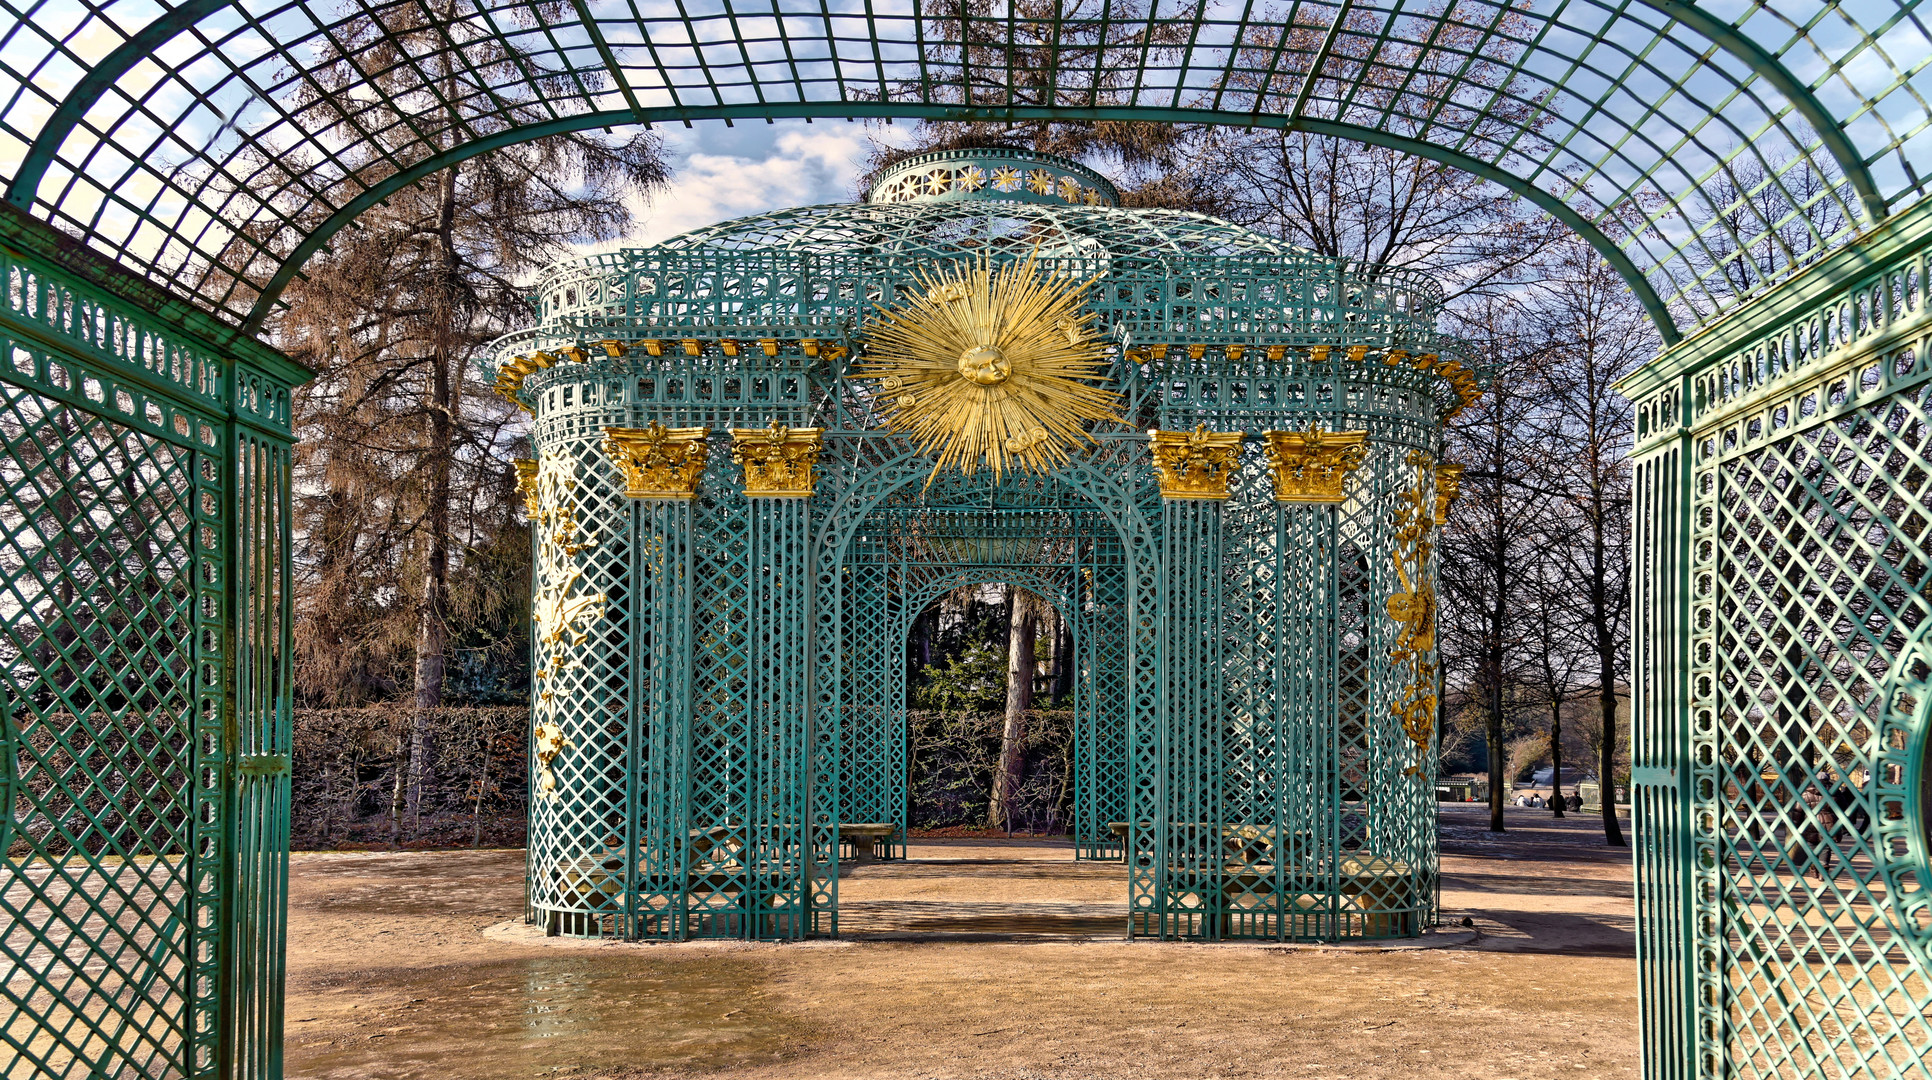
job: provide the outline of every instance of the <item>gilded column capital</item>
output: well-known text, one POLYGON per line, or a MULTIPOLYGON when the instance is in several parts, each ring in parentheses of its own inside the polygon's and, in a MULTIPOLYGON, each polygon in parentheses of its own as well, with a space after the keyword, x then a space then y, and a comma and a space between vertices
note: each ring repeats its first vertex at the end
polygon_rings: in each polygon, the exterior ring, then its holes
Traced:
POLYGON ((733 440, 732 461, 744 469, 744 493, 750 498, 803 498, 813 495, 815 480, 814 469, 822 444, 823 428, 790 428, 774 419, 766 429, 729 429, 733 440))
POLYGON ((518 493, 522 495, 527 516, 534 521, 540 513, 538 477, 539 463, 537 459, 516 458, 513 462, 516 472, 518 493))
POLYGON ((1349 474, 1363 463, 1367 455, 1367 431, 1324 432, 1311 425, 1307 431, 1267 431, 1263 433, 1268 459, 1274 479, 1276 500, 1280 502, 1317 503, 1338 503, 1342 501, 1345 482, 1349 474))
POLYGON ((626 482, 625 496, 635 499, 692 499, 707 459, 709 428, 667 428, 654 421, 644 428, 605 427, 601 448, 619 468, 626 482))
POLYGON ((1237 468, 1243 432, 1209 432, 1203 423, 1192 432, 1149 430, 1148 437, 1163 498, 1178 500, 1227 500, 1230 481, 1237 468))
POLYGON ((1441 463, 1436 466, 1434 521, 1436 525, 1446 525, 1448 518, 1448 510, 1452 503, 1460 498, 1460 478, 1464 471, 1466 465, 1451 463, 1441 463))

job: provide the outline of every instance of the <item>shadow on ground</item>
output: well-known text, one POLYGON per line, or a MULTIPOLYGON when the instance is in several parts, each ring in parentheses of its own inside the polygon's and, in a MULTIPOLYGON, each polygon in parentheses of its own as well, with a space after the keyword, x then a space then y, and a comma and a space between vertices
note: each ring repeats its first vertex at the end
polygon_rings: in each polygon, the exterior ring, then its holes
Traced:
POLYGON ((1545 811, 1511 811, 1509 834, 1482 831, 1487 818, 1444 808, 1443 904, 1447 924, 1468 916, 1483 933, 1469 946, 1426 951, 1368 952, 1122 942, 1106 927, 1124 909, 1125 883, 1119 867, 1073 864, 1063 843, 966 839, 913 845, 910 862, 857 869, 839 883, 847 910, 894 941, 643 945, 550 942, 483 932, 522 911, 521 851, 297 854, 292 865, 287 1073, 290 1077, 485 1080, 514 1077, 1003 1078, 1034 1080, 1213 1077, 1635 1077, 1637 1040, 1628 856, 1592 846, 1593 820, 1552 822, 1545 811), (954 919, 961 908, 1020 920, 990 941, 918 933, 919 918, 954 919))

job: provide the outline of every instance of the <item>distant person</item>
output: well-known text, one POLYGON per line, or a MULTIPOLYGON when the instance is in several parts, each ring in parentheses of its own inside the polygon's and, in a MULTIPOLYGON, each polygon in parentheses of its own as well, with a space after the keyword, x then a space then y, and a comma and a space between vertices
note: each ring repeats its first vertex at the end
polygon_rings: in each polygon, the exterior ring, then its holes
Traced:
POLYGON ((1836 816, 1839 827, 1832 833, 1833 843, 1841 845, 1853 832, 1863 836, 1870 821, 1869 813, 1860 800, 1858 791, 1849 782, 1837 786, 1833 793, 1832 800, 1838 811, 1836 816))
POLYGON ((1802 800, 1809 811, 1799 833, 1799 841, 1803 850, 1799 865, 1801 874, 1808 870, 1822 882, 1831 871, 1833 848, 1825 843, 1826 831, 1837 824, 1837 815, 1826 805, 1827 801, 1816 784, 1807 787, 1802 796, 1802 800))

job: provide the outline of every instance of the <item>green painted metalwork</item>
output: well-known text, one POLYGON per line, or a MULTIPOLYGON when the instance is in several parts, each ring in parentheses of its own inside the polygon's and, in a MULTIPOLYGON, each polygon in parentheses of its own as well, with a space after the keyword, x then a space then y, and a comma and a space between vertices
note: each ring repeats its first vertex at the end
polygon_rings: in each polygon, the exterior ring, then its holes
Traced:
POLYGON ((21 1077, 280 1075, 282 921, 288 839, 289 390, 304 375, 287 362, 248 363, 174 322, 112 295, 116 274, 14 218, 0 254, 0 482, 7 492, 0 520, 0 573, 9 600, 0 629, 0 693, 4 694, 5 847, 0 849, 0 953, 7 975, 0 992, 0 1076, 21 1077))
POLYGON ((1932 319, 1926 308, 1928 217, 1914 210, 1818 267, 1777 296, 1683 343, 1625 382, 1638 412, 1633 774, 1646 1075, 1658 1077, 1927 1076, 1932 1050, 1928 876, 1928 681, 1926 524, 1932 472, 1932 319))
POLYGON ((1072 6, 1039 28, 997 12, 962 20, 918 3, 847 14, 784 0, 757 10, 689 3, 662 15, 603 0, 538 14, 520 4, 485 2, 438 26, 415 28, 399 10, 361 2, 186 3, 163 10, 129 0, 70 8, 11 0, 0 147, 10 202, 74 232, 95 248, 253 326, 303 260, 384 191, 489 146, 585 127, 742 118, 1109 119, 1362 130, 1440 158, 1472 162, 1578 221, 1639 289, 1656 293, 1670 334, 1730 309, 1927 192, 1917 164, 1932 117, 1917 85, 1929 47, 1911 4, 1764 4, 1733 11, 1674 0, 1566 0, 1539 6, 1294 2, 1266 14, 1236 3, 1072 6), (323 67, 334 43, 388 36, 400 58, 382 71, 323 67), (338 113, 317 100, 370 103, 338 113))
POLYGON ((1133 934, 1204 939, 1334 940, 1415 935, 1435 920, 1433 754, 1405 734, 1393 710, 1409 687, 1394 656, 1395 530, 1404 498, 1431 505, 1442 417, 1462 401, 1450 377, 1404 358, 1457 347, 1434 330, 1440 291, 1415 275, 1373 275, 1199 215, 1087 205, 1112 197, 1075 170, 1059 205, 955 185, 961 170, 1015 154, 971 152, 921 159, 880 180, 872 203, 787 210, 700 229, 657 246, 565 261, 536 282, 540 324, 497 343, 498 373, 536 417, 540 612, 586 602, 583 638, 540 641, 537 722, 560 729, 555 793, 532 812, 532 909, 553 933, 633 937, 786 937, 838 933, 837 871, 844 824, 893 824, 875 853, 902 856, 906 807, 906 632, 937 594, 962 584, 1005 580, 1033 590, 1068 614, 1078 646, 1075 842, 1080 857, 1126 859, 1133 934), (983 254, 1100 275, 1092 304, 1109 336, 1125 422, 1094 429, 1095 446, 1050 476, 933 473, 932 459, 881 428, 869 384, 848 378, 874 307, 898 302, 918 271, 983 254), (1370 451, 1341 505, 1277 503, 1258 433, 1315 426, 1368 432, 1370 451), (713 432, 695 499, 627 499, 620 470, 597 448, 604 429, 652 424, 713 432), (1141 432, 1197 426, 1251 433, 1231 500, 1163 499, 1141 432), (824 429, 816 493, 809 499, 746 498, 723 431, 772 423, 824 429))
MULTIPOLYGON (((491 148, 566 130, 733 118, 1069 119, 1265 125, 1365 141, 1432 158, 1508 186, 1573 227, 1629 281, 1672 349, 1628 386, 1640 405, 1635 779, 1647 1076, 1924 1075, 1927 677, 1921 636, 1926 151, 1932 116, 1919 85, 1932 58, 1915 6, 1780 1, 1722 10, 1684 0, 1557 0, 1544 6, 1292 3, 1258 18, 1250 6, 1111 3, 1036 27, 992 14, 938 19, 919 4, 841 13, 779 0, 766 10, 684 4, 674 12, 575 0, 567 10, 484 3, 407 35, 393 14, 363 2, 0 3, 0 169, 13 369, 0 365, 7 522, 45 521, 47 506, 172 502, 179 514, 104 525, 85 514, 0 532, 14 594, 32 597, 7 618, 15 839, 67 846, 38 862, 7 856, 10 953, 39 934, 36 957, 75 977, 7 988, 15 1072, 81 1075, 107 1057, 115 1068, 274 1076, 284 736, 285 390, 301 377, 250 337, 305 260, 394 189, 491 148), (369 28, 399 47, 386 69, 318 93, 327 46, 369 28), (165 790, 167 810, 65 825, 90 791, 165 790), (133 735, 114 693, 197 737, 168 744, 133 735)), ((845 674, 862 658, 843 632, 864 603, 892 594, 891 575, 851 565, 852 542, 925 475, 924 463, 869 424, 868 404, 805 341, 851 345, 852 319, 896 280, 813 263, 795 281, 825 283, 829 303, 752 278, 768 300, 778 362, 760 366, 706 352, 599 369, 599 403, 550 436, 604 529, 587 577, 623 616, 591 631, 615 659, 571 684, 601 677, 623 703, 559 761, 560 797, 533 815, 533 844, 578 843, 576 876, 531 883, 568 932, 763 937, 835 932, 845 674), (608 492, 587 424, 600 416, 823 423, 832 430, 819 494, 808 507, 734 503, 716 456, 697 505, 637 507, 608 492), (742 852, 692 906, 691 806, 742 852), (575 789, 620 772, 636 783, 600 803, 575 789)), ((1140 828, 1128 853, 1136 927, 1202 936, 1338 936, 1427 915, 1433 838, 1403 830, 1414 809, 1353 797, 1396 764, 1370 753, 1342 767, 1351 740, 1376 746, 1374 645, 1386 567, 1343 557, 1375 542, 1401 471, 1389 453, 1366 468, 1369 495, 1333 511, 1269 510, 1243 486, 1219 513, 1160 504, 1131 431, 1100 432, 1100 447, 1055 479, 1117 537, 1118 573, 1095 576, 1094 671, 1120 672, 1124 742, 1087 795, 1117 791, 1140 828), (1216 878, 1208 824, 1154 814, 1186 804, 1226 822, 1312 814, 1326 836, 1295 835, 1264 874, 1216 878), (1402 893, 1369 889, 1385 923, 1346 925, 1337 853, 1365 840, 1415 853, 1402 893), (1190 643, 1163 629, 1163 606, 1185 585, 1216 581, 1222 610, 1189 616, 1232 632, 1190 643), (1332 781, 1256 789, 1261 762, 1306 762, 1332 781), (1238 744, 1256 767, 1221 770, 1215 787, 1175 784, 1176 764, 1227 762, 1238 744), (1222 579, 1174 541, 1182 534, 1218 550, 1222 579), (1341 628, 1333 653, 1309 652, 1307 624, 1341 628), (1332 696, 1283 672, 1337 672, 1332 696)), ((1434 347, 1432 311, 1398 310, 1362 281, 1238 244, 1226 257, 1143 265, 1145 281, 1173 273, 1296 285, 1285 305, 1242 296, 1240 331, 1214 337, 1231 297, 1161 294, 1102 314, 1127 345, 1204 344, 1200 361, 1116 364, 1133 426, 1250 425, 1257 388, 1302 388, 1295 415, 1338 418, 1350 393, 1387 446, 1426 453, 1444 392, 1375 366, 1313 363, 1322 333, 1299 319, 1341 295, 1361 295, 1378 324, 1355 342, 1434 347), (1284 359, 1231 357, 1233 342, 1279 344, 1284 359)), ((736 307, 667 283, 658 310, 545 316, 565 341, 598 324, 735 327, 736 307)), ((608 263, 560 288, 628 274, 701 279, 742 255, 675 250, 660 265, 608 263)), ((1081 212, 1045 206, 1027 220, 1070 231, 1081 212)), ((1142 237, 1178 235, 1172 222, 1140 223, 1142 237)))

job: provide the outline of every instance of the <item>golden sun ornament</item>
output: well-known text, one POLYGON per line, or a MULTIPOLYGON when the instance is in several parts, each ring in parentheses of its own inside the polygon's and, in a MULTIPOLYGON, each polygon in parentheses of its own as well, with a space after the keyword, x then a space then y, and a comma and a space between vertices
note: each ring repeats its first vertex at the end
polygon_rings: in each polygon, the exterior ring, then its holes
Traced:
POLYGON ((933 475, 952 465, 969 474, 983 463, 997 476, 1013 468, 1042 473, 1065 463, 1092 421, 1117 420, 1118 395, 1091 382, 1103 376, 1108 345, 1092 330, 1093 314, 1080 306, 1094 279, 1078 284, 1069 275, 1036 273, 1037 255, 995 270, 987 257, 916 278, 921 290, 898 308, 884 308, 868 328, 866 360, 854 375, 878 381, 878 400, 892 431, 910 433, 921 451, 938 455, 933 475))

